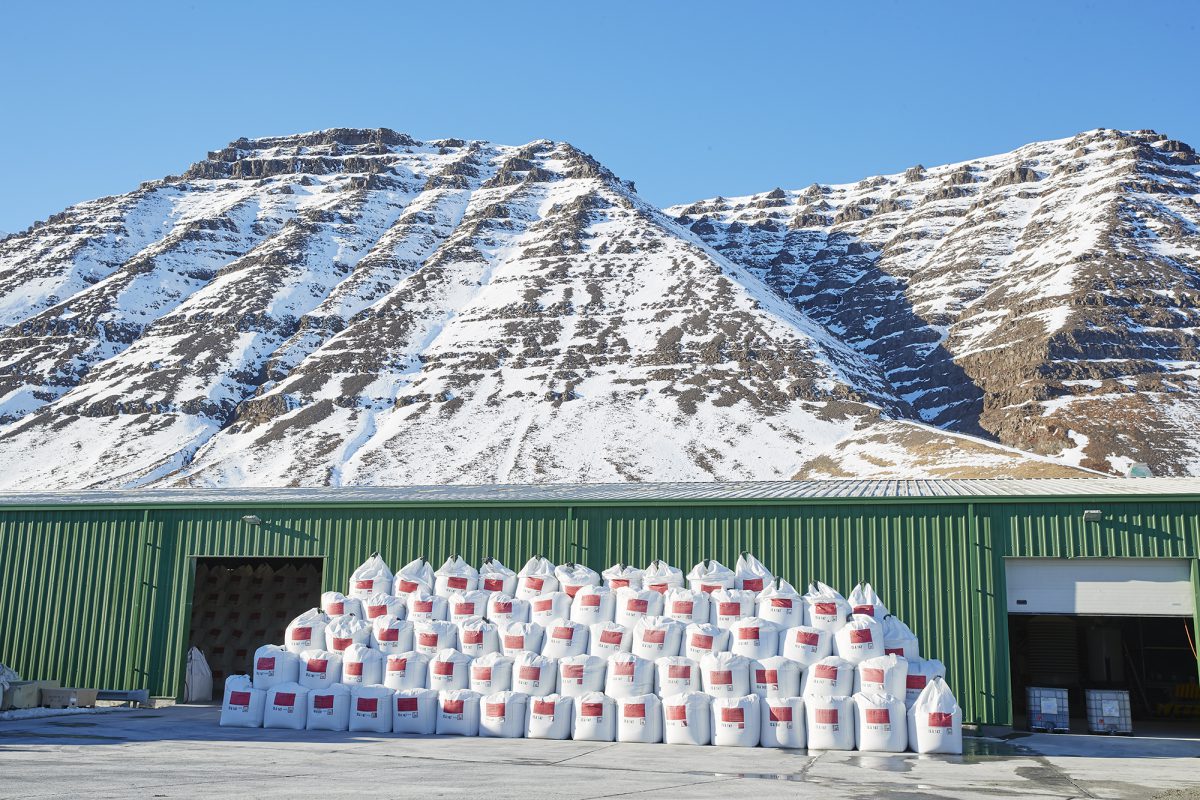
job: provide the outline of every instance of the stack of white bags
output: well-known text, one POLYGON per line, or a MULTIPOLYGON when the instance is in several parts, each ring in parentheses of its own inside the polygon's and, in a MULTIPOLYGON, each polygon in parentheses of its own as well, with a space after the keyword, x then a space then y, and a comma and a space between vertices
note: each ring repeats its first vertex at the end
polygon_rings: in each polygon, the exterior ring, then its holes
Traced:
POLYGON ((330 592, 287 626, 284 645, 265 645, 255 652, 252 675, 231 676, 226 682, 221 726, 682 744, 932 753, 962 753, 962 713, 945 681, 945 667, 937 659, 921 659, 918 637, 888 610, 870 584, 860 584, 846 597, 819 581, 803 595, 745 552, 733 569, 707 559, 687 573, 658 560, 643 569, 618 564, 599 574, 582 564, 557 564, 536 555, 517 573, 489 557, 478 570, 456 555, 435 571, 421 558, 393 573, 377 554, 352 573, 348 593, 330 592))

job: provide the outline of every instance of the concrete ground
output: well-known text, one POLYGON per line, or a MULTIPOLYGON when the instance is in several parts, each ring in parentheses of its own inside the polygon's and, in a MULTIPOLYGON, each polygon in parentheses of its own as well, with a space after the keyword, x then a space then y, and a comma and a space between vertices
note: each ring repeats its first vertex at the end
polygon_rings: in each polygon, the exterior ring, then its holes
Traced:
POLYGON ((234 797, 284 798, 333 796, 482 797, 488 800, 562 798, 572 799, 647 796, 693 800, 778 797, 833 798, 1064 798, 1146 798, 1165 793, 1174 800, 1200 799, 1200 739, 1104 737, 1012 734, 1006 739, 968 737, 964 756, 930 756, 699 747, 436 737, 416 738, 339 733, 218 728, 219 709, 211 706, 176 706, 164 708, 0 722, 0 798, 234 797))

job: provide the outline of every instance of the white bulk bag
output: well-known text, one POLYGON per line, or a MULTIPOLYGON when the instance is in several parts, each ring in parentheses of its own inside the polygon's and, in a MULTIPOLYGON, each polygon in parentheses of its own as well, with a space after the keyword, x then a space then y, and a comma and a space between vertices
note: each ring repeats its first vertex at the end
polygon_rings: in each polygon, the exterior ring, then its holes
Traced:
POLYGON ((505 738, 523 738, 525 733, 529 696, 520 692, 502 691, 480 697, 480 718, 478 735, 482 737, 505 738))
POLYGON ((834 634, 834 654, 853 663, 884 655, 882 626, 872 617, 858 614, 852 616, 849 622, 834 634))
POLYGON ((429 661, 427 676, 427 688, 438 691, 447 691, 461 689, 468 689, 470 681, 469 669, 473 658, 457 650, 448 648, 438 652, 436 656, 429 661))
MULTIPOLYGON (((189 648, 185 671, 184 703, 206 703, 211 702, 213 685, 211 670, 203 653, 198 647, 193 646, 189 648)), ((0 693, 2 693, 4 680, 0 680, 0 693)))
POLYGON ((609 657, 607 667, 604 693, 613 698, 629 697, 652 693, 654 686, 654 672, 653 663, 630 653, 618 653, 609 657))
POLYGON ((699 663, 705 655, 717 652, 724 652, 729 650, 730 632, 709 623, 687 625, 684 633, 683 650, 683 655, 699 663))
POLYGON ((761 593, 774 579, 773 574, 754 556, 747 552, 743 552, 739 556, 734 569, 735 578, 733 588, 741 589, 761 593))
POLYGON ((253 689, 250 677, 244 674, 227 677, 219 725, 223 727, 236 727, 257 728, 262 727, 266 692, 260 689, 253 689))
POLYGON ((655 661, 655 693, 662 697, 701 691, 702 687, 699 664, 695 661, 684 656, 666 656, 655 661))
POLYGON ((804 625, 807 604, 799 593, 785 580, 777 578, 766 586, 756 599, 756 613, 758 617, 769 620, 779 626, 781 630, 804 625))
POLYGON ((500 652, 500 643, 498 626, 480 617, 470 617, 459 622, 458 627, 459 650, 475 659, 490 653, 500 652))
POLYGON ((753 592, 742 590, 721 588, 710 594, 711 610, 710 622, 719 628, 727 630, 740 619, 754 616, 756 608, 757 595, 753 592))
POLYGON ((614 617, 614 621, 631 629, 639 619, 645 616, 661 616, 663 605, 663 595, 649 589, 635 590, 630 588, 616 590, 616 599, 614 617))
POLYGON ((623 588, 641 589, 644 571, 631 565, 621 564, 616 564, 603 571, 601 575, 604 581, 604 585, 612 591, 623 588))
POLYGON ((910 709, 918 697, 932 679, 937 678, 946 678, 946 666, 938 659, 908 659, 906 681, 906 690, 903 698, 910 709))
POLYGON ((417 688, 408 688, 397 691, 393 698, 392 730, 395 734, 433 735, 436 731, 438 708, 438 692, 429 689, 417 688))
POLYGON ((330 619, 320 608, 312 608, 296 617, 286 628, 285 637, 285 646, 292 652, 298 655, 306 650, 321 649, 325 647, 325 629, 330 619))
POLYGON ((425 689, 428 683, 428 667, 430 656, 415 650, 397 654, 390 654, 385 657, 383 685, 394 690, 425 689))
POLYGON ((501 650, 505 655, 513 656, 522 651, 528 651, 534 653, 540 653, 543 639, 543 627, 535 623, 511 623, 506 625, 502 625, 498 628, 501 650))
POLYGON ((771 656, 766 658, 752 660, 750 667, 751 693, 764 697, 789 697, 801 695, 801 669, 798 664, 782 656, 771 656))
POLYGON ((704 692, 715 697, 736 698, 750 694, 750 659, 730 652, 718 652, 703 657, 700 662, 702 686, 704 692))
POLYGON ((354 615, 348 614, 332 618, 325 631, 325 649, 334 652, 341 652, 353 644, 360 644, 369 646, 372 634, 372 625, 364 620, 354 615))
POLYGON ((571 598, 563 591, 550 591, 529 600, 530 610, 530 622, 538 624, 545 628, 554 620, 562 618, 570 618, 571 598))
POLYGON ((803 698, 796 696, 771 696, 763 699, 761 711, 761 724, 760 747, 803 748, 807 747, 805 709, 803 698))
POLYGON ((881 623, 890 613, 870 583, 859 583, 853 589, 847 599, 851 607, 851 614, 860 614, 873 617, 881 623))
POLYGON ((469 690, 453 690, 439 693, 436 733, 442 735, 478 736, 480 710, 479 705, 480 695, 469 690))
POLYGON ((735 573, 715 559, 705 559, 695 565, 687 575, 688 585, 692 590, 711 594, 721 589, 733 589, 735 585, 735 573))
POLYGON ((773 623, 762 618, 750 616, 738 620, 730 626, 730 648, 731 652, 753 659, 762 659, 777 655, 779 651, 779 628, 773 623))
POLYGON ((549 658, 560 659, 585 654, 588 648, 589 630, 586 626, 571 621, 565 618, 560 618, 550 621, 543 634, 543 640, 541 654, 549 658))
POLYGON ((617 730, 616 741, 621 742, 646 743, 662 743, 663 734, 662 703, 656 694, 645 694, 638 696, 617 699, 617 730))
POLYGON ((256 650, 254 657, 253 688, 265 690, 282 683, 294 683, 298 681, 300 664, 299 656, 282 646, 274 645, 264 645, 256 650))
POLYGON ((489 694, 499 691, 507 691, 512 689, 513 658, 498 652, 493 652, 475 659, 470 666, 469 674, 470 678, 469 689, 481 694, 489 694))
POLYGON ((833 648, 832 636, 828 631, 810 626, 797 626, 787 630, 781 637, 781 654, 801 665, 802 669, 807 669, 810 665, 830 656, 833 648))
POLYGON ((406 598, 406 618, 414 622, 434 620, 449 621, 449 608, 447 598, 428 593, 422 588, 408 594, 406 598))
POLYGON ((420 590, 430 595, 434 592, 435 576, 432 568, 425 558, 421 557, 408 563, 395 574, 393 583, 392 594, 403 601, 407 601, 407 596, 420 590))
POLYGON ((483 618, 487 616, 489 603, 493 593, 482 590, 471 590, 465 592, 455 593, 450 596, 447 601, 449 621, 460 625, 464 620, 474 617, 483 618))
POLYGON ((559 586, 554 574, 555 566, 549 559, 535 555, 524 566, 518 573, 518 585, 515 595, 518 599, 529 600, 541 594, 558 590, 559 586))
POLYGON ((713 744, 719 746, 754 747, 758 745, 761 733, 761 699, 755 695, 745 695, 738 697, 715 697, 712 703, 712 716, 713 744))
POLYGON ((710 600, 709 595, 702 592, 698 592, 685 588, 671 588, 664 596, 664 604, 663 615, 677 620, 687 625, 695 623, 707 623, 711 620, 710 600))
POLYGON ((381 685, 351 686, 351 698, 348 731, 383 733, 391 732, 393 727, 393 712, 392 708, 393 690, 381 685))
POLYGON ((893 615, 889 615, 881 621, 883 630, 884 654, 895 654, 911 660, 920 659, 920 650, 918 638, 906 624, 893 615))
POLYGON ((414 644, 414 628, 412 622, 390 614, 375 619, 372 623, 371 642, 372 647, 386 654, 405 652, 412 649, 414 644))
POLYGON ((885 655, 861 661, 856 667, 855 680, 855 693, 872 694, 889 694, 904 700, 907 687, 908 663, 906 659, 893 655, 885 655))
POLYGON ((962 711, 950 689, 943 678, 935 676, 931 678, 908 712, 909 746, 918 753, 962 754, 962 711))
MULTIPOLYGON (((823 583, 815 581, 804 596, 807 607, 807 625, 834 633, 844 625, 851 612, 850 605, 840 593, 823 583)), ((811 729, 809 733, 811 739, 811 729)))
POLYGON ((807 747, 811 750, 853 750, 855 746, 855 704, 849 696, 805 695, 804 700, 806 714, 807 736, 807 747))
POLYGON ((299 683, 309 689, 323 689, 341 682, 341 654, 321 649, 314 649, 303 652, 300 656, 299 683))
POLYGON ((306 726, 309 690, 295 682, 275 684, 266 693, 264 706, 263 727, 296 730, 304 730, 306 726))
POLYGON ((639 619, 633 628, 632 635, 633 641, 631 652, 650 661, 654 661, 660 658, 679 655, 682 647, 683 634, 686 628, 684 624, 672 618, 664 616, 647 616, 639 619))
POLYGON ((522 651, 513 656, 512 690, 539 697, 555 693, 557 689, 557 678, 558 668, 557 661, 532 652, 522 651))
POLYGON ((457 649, 458 643, 458 627, 448 621, 438 620, 419 620, 414 623, 414 650, 432 658, 440 651, 446 649, 457 649))
POLYGON ((527 704, 526 738, 535 739, 565 740, 571 738, 574 713, 574 702, 572 697, 555 694, 540 698, 530 698, 527 704))
POLYGON ((342 651, 342 683, 350 686, 361 685, 382 684, 384 680, 384 665, 385 655, 381 652, 363 645, 355 644, 342 651))
POLYGON ((306 720, 306 730, 348 731, 351 697, 351 689, 343 684, 338 683, 319 689, 308 689, 306 720))
POLYGON ((590 629, 588 654, 606 658, 618 652, 630 652, 632 648, 632 638, 630 630, 626 626, 613 622, 604 622, 592 625, 590 629))
POLYGON ((699 692, 690 692, 685 694, 668 696, 663 698, 664 742, 668 744, 704 746, 711 744, 712 713, 711 709, 712 697, 699 692))
POLYGON ((478 571, 458 555, 451 555, 435 573, 434 594, 438 596, 449 598, 453 594, 473 591, 478 588, 478 571))
POLYGON ((597 586, 601 585, 601 579, 599 574, 585 565, 573 563, 567 563, 556 567, 555 576, 559 584, 560 590, 567 594, 572 600, 582 587, 597 586))
POLYGON ((602 692, 604 688, 608 661, 603 657, 585 654, 581 654, 563 658, 558 661, 558 693, 564 696, 575 697, 592 692, 602 692))
POLYGON ((392 572, 379 554, 375 552, 351 574, 348 596, 361 600, 366 598, 375 593, 388 593, 392 591, 394 577, 392 572))
POLYGON ((517 587, 517 574, 498 560, 491 557, 485 558, 478 571, 480 588, 485 591, 503 594, 511 597, 515 594, 517 587))
POLYGON ((589 693, 574 699, 574 712, 572 724, 572 739, 579 741, 588 741, 611 742, 615 740, 616 728, 616 705, 614 699, 602 693, 589 693))
POLYGON ((378 618, 388 615, 404 618, 407 612, 405 601, 398 598, 391 594, 375 593, 363 600, 362 605, 364 619, 371 623, 378 618))
POLYGON ((530 621, 530 607, 528 601, 518 599, 506 594, 494 594, 488 603, 486 618, 500 627, 510 623, 526 623, 530 621))
POLYGON ((906 750, 908 741, 907 713, 903 700, 889 693, 856 693, 853 698, 856 708, 856 749, 863 751, 886 752, 902 752, 906 750))
POLYGON ((327 617, 334 618, 349 614, 361 618, 365 617, 360 599, 349 597, 337 591, 322 592, 321 599, 321 609, 327 617))
POLYGON ((579 589, 573 598, 571 604, 570 619, 575 622, 589 626, 603 622, 613 622, 615 613, 615 594, 605 586, 587 586, 579 589))
POLYGON ((806 697, 812 695, 845 696, 849 697, 853 692, 855 666, 849 662, 835 656, 829 656, 811 665, 803 673, 801 694, 806 697))
POLYGON ((651 562, 643 572, 641 580, 641 589, 653 591, 661 595, 673 588, 681 588, 685 585, 682 571, 661 560, 656 560, 651 562))

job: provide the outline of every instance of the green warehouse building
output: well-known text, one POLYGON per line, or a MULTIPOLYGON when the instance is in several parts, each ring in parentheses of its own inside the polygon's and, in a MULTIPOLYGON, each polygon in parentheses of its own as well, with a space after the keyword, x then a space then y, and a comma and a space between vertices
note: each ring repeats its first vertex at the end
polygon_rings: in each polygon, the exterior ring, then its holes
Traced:
POLYGON ((28 678, 58 678, 66 685, 148 690, 153 696, 180 697, 190 645, 201 647, 212 663, 246 670, 256 645, 281 641, 289 618, 317 604, 319 591, 345 588, 352 569, 376 550, 395 568, 422 555, 435 565, 455 553, 476 564, 489 555, 518 570, 531 554, 603 568, 661 558, 686 571, 704 557, 732 565, 741 551, 750 551, 802 592, 809 581, 821 580, 846 593, 860 580, 871 581, 890 609, 920 636, 923 656, 941 658, 968 722, 1005 725, 1020 719, 1026 685, 1068 687, 1077 710, 1085 688, 1128 688, 1136 716, 1185 716, 1198 710, 1196 633, 1200 601, 1200 478, 1097 478, 1093 479, 859 481, 360 488, 188 489, 0 494, 0 660, 28 678))

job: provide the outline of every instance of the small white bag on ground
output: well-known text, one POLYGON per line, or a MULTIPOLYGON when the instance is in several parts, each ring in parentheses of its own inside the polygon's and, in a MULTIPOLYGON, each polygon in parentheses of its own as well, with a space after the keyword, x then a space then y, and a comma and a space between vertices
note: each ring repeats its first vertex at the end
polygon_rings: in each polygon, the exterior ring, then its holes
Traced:
POLYGON ((603 571, 601 575, 604 581, 604 585, 612 591, 623 588, 641 589, 644 571, 636 567, 624 564, 616 564, 603 571))
POLYGON ((709 623, 711 618, 710 599, 708 594, 685 588, 671 588, 664 596, 664 605, 663 614, 687 625, 695 623, 709 623))
POLYGON ((799 663, 804 670, 811 665, 832 655, 833 648, 832 636, 828 631, 808 626, 797 626, 786 630, 781 639, 781 654, 786 657, 799 663))
POLYGON ((663 738, 663 722, 660 698, 654 694, 644 694, 639 696, 617 699, 617 730, 616 741, 621 742, 644 743, 661 743, 663 738))
POLYGON ((906 624, 893 615, 889 615, 880 622, 883 628, 884 654, 895 654, 905 658, 915 660, 920 658, 920 648, 918 638, 906 624))
POLYGON ((371 646, 385 654, 405 652, 414 648, 414 628, 412 622, 393 615, 385 615, 372 621, 371 646))
POLYGON ((384 666, 384 677, 383 684, 387 687, 394 690, 425 689, 428 683, 428 666, 430 657, 415 650, 397 654, 390 654, 385 657, 384 666))
POLYGON ((698 624, 687 625, 684 634, 683 655, 699 663, 707 655, 718 652, 724 652, 729 650, 730 635, 728 630, 719 628, 711 623, 698 624))
POLYGON ((556 567, 555 574, 560 590, 573 600, 579 590, 585 587, 601 586, 602 580, 599 574, 585 565, 574 563, 567 563, 556 567))
POLYGON ((474 660, 470 667, 470 689, 482 695, 511 690, 514 661, 512 657, 506 656, 501 653, 490 653, 474 660))
POLYGON ((662 616, 646 616, 637 621, 632 631, 633 641, 631 652, 650 661, 665 657, 678 655, 682 648, 683 634, 686 626, 673 618, 662 616))
POLYGON ((609 657, 606 671, 605 694, 612 698, 629 697, 652 693, 654 685, 654 664, 631 653, 618 653, 609 657))
POLYGON ((745 695, 740 697, 717 697, 712 700, 712 732, 713 744, 719 746, 754 747, 759 744, 761 732, 761 715, 762 703, 757 695, 745 695))
POLYGON ((320 608, 312 608, 296 617, 287 627, 285 634, 285 646, 292 652, 298 655, 306 650, 321 649, 325 648, 325 629, 330 619, 320 608))
POLYGON ((751 682, 751 693, 764 697, 789 697, 801 695, 801 669, 798 664, 782 656, 772 656, 767 658, 752 660, 750 672, 751 682))
POLYGON ((699 664, 695 661, 684 656, 669 656, 655 660, 655 693, 662 697, 701 691, 702 687, 699 664))
POLYGON ((471 656, 466 655, 455 649, 443 649, 428 664, 427 688, 441 692, 462 689, 468 689, 470 684, 470 666, 473 660, 471 656))
POLYGON ((324 614, 331 619, 347 615, 351 615, 361 618, 366 618, 360 600, 335 591, 329 591, 321 594, 321 609, 324 614))
POLYGON ((723 588, 715 591, 711 594, 711 616, 710 621, 719 628, 729 630, 738 620, 755 615, 757 594, 746 590, 728 589, 723 588))
POLYGON ((907 749, 908 735, 907 713, 903 700, 889 693, 856 693, 853 698, 856 708, 856 749, 862 751, 885 752, 903 752, 907 749))
POLYGON ((375 593, 390 593, 393 588, 393 574, 383 559, 378 553, 374 553, 351 574, 348 596, 361 600, 366 598, 375 593))
POLYGON ((234 727, 257 728, 262 727, 263 722, 266 691, 253 688, 251 678, 246 675, 234 675, 226 679, 219 725, 223 727, 234 727))
POLYGON ((851 607, 852 614, 860 614, 872 617, 881 623, 890 613, 870 583, 860 583, 855 586, 847 599, 851 607))
POLYGON ((558 661, 558 693, 564 696, 576 697, 592 692, 604 692, 607 669, 607 659, 599 656, 582 654, 563 658, 558 661))
POLYGON ((500 652, 500 643, 498 627, 493 623, 485 620, 481 617, 470 617, 460 622, 458 635, 460 651, 474 658, 478 658, 489 653, 500 652))
POLYGON ((663 741, 668 744, 704 746, 712 743, 712 697, 699 692, 691 692, 686 694, 663 697, 663 741))
POLYGON ((480 699, 480 717, 478 736, 483 737, 506 738, 524 738, 526 728, 529 696, 520 692, 504 691, 484 696, 480 699))
POLYGON ((500 627, 512 623, 528 623, 530 619, 530 609, 528 601, 517 599, 507 594, 494 594, 488 603, 487 619, 500 627))
POLYGON ((756 615, 777 625, 782 630, 804 625, 807 604, 799 593, 786 581, 776 577, 756 598, 756 615))
POLYGON ((488 612, 488 604, 493 595, 489 592, 482 590, 470 590, 463 592, 456 592, 449 597, 447 602, 448 608, 449 621, 460 625, 463 621, 474 617, 485 618, 488 612))
POLYGON ((720 652, 704 656, 700 663, 703 691, 715 697, 736 698, 750 694, 750 659, 730 652, 720 652))
POLYGON ((266 693, 264 708, 263 727, 296 730, 304 730, 306 726, 309 690, 295 682, 275 684, 266 693))
POLYGON ((729 628, 731 637, 730 648, 731 652, 753 659, 761 659, 777 655, 779 651, 779 629, 773 622, 757 617, 750 616, 738 620, 729 628))
POLYGON ((406 598, 406 618, 414 622, 434 620, 449 621, 449 607, 447 598, 428 593, 423 588, 408 594, 406 598))
POLYGON ((342 652, 342 683, 350 686, 363 685, 384 684, 384 663, 386 656, 380 651, 355 643, 342 652))
POLYGON ((516 593, 518 579, 515 572, 496 559, 487 556, 478 570, 480 588, 485 591, 504 594, 511 597, 516 593))
POLYGON ((543 698, 529 698, 527 705, 526 737, 532 739, 566 740, 571 738, 574 714, 574 698, 553 693, 543 698))
POLYGON ((410 562, 403 567, 395 574, 393 583, 392 594, 401 600, 407 602, 407 596, 421 590, 427 594, 433 594, 436 579, 432 567, 425 558, 421 557, 410 562))
POLYGON ((935 676, 931 678, 908 712, 909 746, 917 753, 961 754, 963 749, 962 740, 962 712, 953 694, 943 678, 935 676))
POLYGON ((580 741, 614 742, 616 732, 616 703, 611 697, 601 693, 590 693, 574 699, 574 713, 572 723, 572 739, 580 741))
POLYGON ((479 731, 480 709, 480 695, 470 690, 453 690, 439 693, 436 733, 442 735, 477 736, 479 731))
POLYGON ((394 733, 401 734, 431 735, 436 732, 438 705, 438 692, 429 689, 411 688, 397 691, 394 696, 392 706, 393 710, 392 723, 394 733))
POLYGON ((430 657, 436 656, 439 651, 446 649, 458 649, 458 627, 449 621, 436 620, 419 620, 414 623, 414 650, 430 657))
POLYGON ((844 696, 848 697, 853 693, 855 665, 835 656, 829 656, 808 667, 803 673, 801 694, 806 697, 811 695, 844 696))
POLYGON ((499 627, 498 632, 500 640, 501 652, 509 656, 514 656, 522 651, 528 651, 532 653, 540 653, 543 640, 543 627, 535 623, 511 623, 499 627))
POLYGON ((687 575, 688 586, 691 590, 711 594, 720 589, 735 589, 735 575, 733 571, 715 559, 705 559, 695 565, 687 575))
MULTIPOLYGON (((833 634, 844 625, 851 613, 851 607, 842 595, 831 587, 820 582, 814 582, 804 596, 807 605, 806 618, 809 626, 825 630, 833 634)), ((809 733, 811 739, 811 729, 809 733)))
POLYGON ((341 669, 342 661, 341 654, 321 649, 314 649, 303 652, 300 656, 298 683, 310 689, 323 689, 335 684, 341 684, 341 669))
POLYGON ((213 685, 211 670, 203 653, 199 648, 192 646, 189 650, 186 665, 184 703, 206 703, 211 702, 213 685))
POLYGON ((348 614, 332 618, 325 631, 325 649, 334 652, 341 652, 347 649, 351 644, 361 644, 365 646, 369 646, 372 634, 372 628, 371 624, 356 616, 348 614))
POLYGON ((946 673, 945 665, 939 660, 935 659, 909 659, 907 667, 905 699, 906 706, 911 708, 919 696, 931 681, 935 678, 945 679, 946 673))
POLYGON ((438 596, 449 598, 453 594, 477 590, 478 586, 478 571, 458 555, 451 555, 435 573, 434 594, 438 596))
POLYGON ((531 696, 540 697, 556 693, 558 666, 556 659, 545 657, 533 652, 521 651, 513 656, 513 668, 512 687, 514 691, 522 692, 531 696))
POLYGON ((796 696, 770 696, 763 699, 761 711, 761 725, 760 746, 783 748, 803 748, 807 747, 805 708, 803 698, 796 696))
POLYGON ((549 626, 555 619, 570 618, 571 600, 563 591, 551 591, 530 599, 530 621, 540 625, 544 628, 549 626))
POLYGON ((515 596, 519 599, 529 600, 541 594, 556 591, 560 588, 554 573, 556 567, 549 559, 535 554, 518 573, 518 585, 515 596))
POLYGON ((550 622, 543 634, 541 654, 549 658, 560 659, 585 654, 588 648, 589 630, 586 626, 571 621, 565 618, 558 618, 550 622))
POLYGON ((661 560, 656 560, 650 563, 643 572, 641 580, 641 588, 664 596, 671 588, 681 588, 685 585, 682 571, 661 560))
POLYGON ((306 730, 348 731, 351 697, 351 688, 339 683, 320 689, 309 689, 307 696, 306 730))
POLYGON ((407 612, 405 601, 390 594, 376 593, 371 595, 362 601, 363 618, 372 623, 377 619, 389 615, 404 619, 407 612))
POLYGON ((632 629, 639 619, 646 616, 661 616, 663 605, 663 596, 650 589, 635 590, 631 588, 617 590, 614 617, 614 621, 620 624, 632 629))
POLYGON ((381 685, 352 686, 348 730, 353 731, 383 733, 391 732, 393 727, 393 712, 392 708, 393 690, 381 685))
POLYGON ((589 637, 589 654, 607 658, 608 656, 621 652, 632 652, 632 635, 628 628, 618 623, 612 622, 605 622, 591 626, 589 637))
POLYGON ((858 663, 864 660, 884 655, 882 626, 872 617, 856 614, 841 628, 834 635, 834 654, 852 663, 858 663))
POLYGON ((580 588, 573 598, 571 606, 570 619, 575 622, 589 626, 599 623, 614 621, 616 597, 611 590, 603 586, 589 586, 580 588))
POLYGON ((807 732, 807 747, 811 750, 853 750, 855 746, 855 704, 849 696, 808 695, 804 697, 807 732))
POLYGON ((295 683, 299 680, 299 671, 300 665, 299 656, 282 646, 274 645, 264 645, 256 650, 254 657, 253 688, 266 690, 278 684, 295 683))
POLYGON ((734 571, 735 579, 733 588, 747 590, 760 593, 773 581, 774 577, 770 571, 754 556, 747 552, 742 552, 735 565, 734 571))
POLYGON ((908 661, 896 655, 885 655, 861 661, 856 667, 855 682, 855 694, 889 694, 903 700, 907 690, 908 661))

